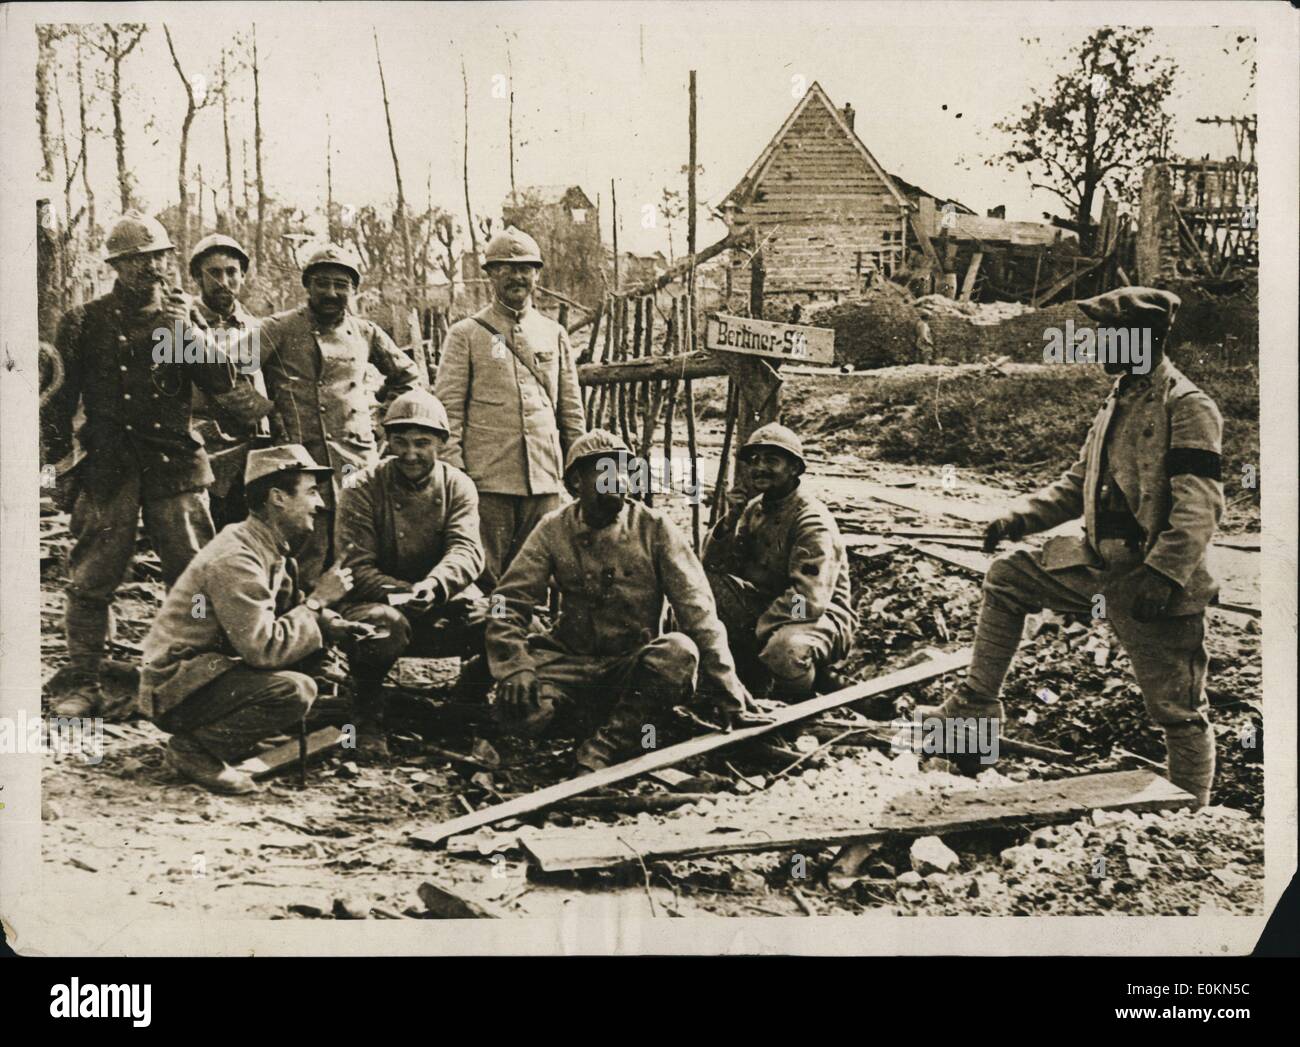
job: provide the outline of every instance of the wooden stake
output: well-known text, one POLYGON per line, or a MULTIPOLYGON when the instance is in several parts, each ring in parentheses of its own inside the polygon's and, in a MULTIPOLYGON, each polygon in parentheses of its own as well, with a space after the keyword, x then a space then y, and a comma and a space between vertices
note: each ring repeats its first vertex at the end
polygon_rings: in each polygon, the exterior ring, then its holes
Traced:
POLYGON ((727 491, 730 460, 730 451, 734 433, 738 408, 738 393, 735 379, 728 378, 724 427, 724 438, 718 472, 708 523, 710 531, 721 517, 727 491))
POLYGON ((690 458, 690 487, 693 547, 698 556, 701 549, 701 512, 700 501, 701 495, 698 462, 698 450, 696 436, 696 420, 692 381, 688 379, 684 382, 688 453, 690 458))

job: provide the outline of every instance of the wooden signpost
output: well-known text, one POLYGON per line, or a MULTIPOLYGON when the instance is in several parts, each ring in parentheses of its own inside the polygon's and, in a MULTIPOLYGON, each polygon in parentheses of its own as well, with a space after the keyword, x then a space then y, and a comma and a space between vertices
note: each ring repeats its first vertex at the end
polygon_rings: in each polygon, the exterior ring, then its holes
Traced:
POLYGON ((834 331, 830 329, 782 323, 716 313, 710 316, 707 323, 705 345, 708 349, 816 364, 832 364, 834 360, 834 331))

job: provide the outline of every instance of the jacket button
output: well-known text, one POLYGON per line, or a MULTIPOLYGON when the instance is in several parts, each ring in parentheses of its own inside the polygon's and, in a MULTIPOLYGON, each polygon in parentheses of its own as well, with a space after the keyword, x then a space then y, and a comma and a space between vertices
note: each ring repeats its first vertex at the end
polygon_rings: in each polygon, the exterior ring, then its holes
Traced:
POLYGON ((120 368, 119 368, 121 372, 126 372, 128 369, 126 365, 120 365, 120 368))
POLYGON ((129 424, 126 424, 124 427, 127 432, 132 431, 133 427, 129 424))
POLYGON ((163 463, 169 463, 170 459, 168 455, 164 454, 160 456, 163 463))
POLYGON ((162 424, 158 422, 154 422, 153 424, 153 428, 156 429, 160 429, 162 424))
POLYGON ((128 401, 131 399, 131 395, 128 393, 124 393, 123 395, 123 399, 128 401))
POLYGON ((119 344, 126 344, 127 338, 123 335, 118 334, 117 340, 119 344))

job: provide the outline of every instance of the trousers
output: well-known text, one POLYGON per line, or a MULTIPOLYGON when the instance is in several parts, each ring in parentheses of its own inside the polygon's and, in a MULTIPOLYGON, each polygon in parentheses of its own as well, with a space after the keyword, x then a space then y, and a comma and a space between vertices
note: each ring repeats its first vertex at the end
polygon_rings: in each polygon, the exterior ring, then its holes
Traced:
POLYGON ((163 579, 170 589, 192 558, 214 535, 206 491, 190 491, 162 498, 142 498, 139 475, 128 475, 117 489, 104 495, 83 489, 76 498, 69 524, 74 541, 69 560, 69 579, 66 591, 65 624, 70 667, 97 671, 110 630, 110 607, 113 595, 125 576, 134 555, 139 521, 143 513, 144 529, 160 560, 163 579))
POLYGON ((407 614, 402 609, 381 603, 365 603, 342 607, 340 613, 347 619, 373 625, 389 634, 385 637, 358 642, 349 656, 350 665, 356 674, 370 680, 381 681, 400 657, 457 657, 466 659, 485 654, 485 631, 487 616, 487 601, 480 596, 453 599, 420 615, 407 614))
POLYGON ((524 496, 489 493, 479 493, 480 531, 485 554, 486 569, 493 585, 498 582, 532 530, 545 514, 563 505, 563 500, 559 494, 524 496))

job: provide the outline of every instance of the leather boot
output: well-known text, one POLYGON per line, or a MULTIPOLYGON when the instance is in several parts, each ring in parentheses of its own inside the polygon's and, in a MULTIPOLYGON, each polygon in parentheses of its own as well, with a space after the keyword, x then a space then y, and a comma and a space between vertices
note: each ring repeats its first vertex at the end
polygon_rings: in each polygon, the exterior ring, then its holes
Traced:
POLYGON ((50 700, 49 715, 66 718, 82 718, 96 716, 106 700, 102 687, 98 670, 69 667, 58 672, 50 682, 50 688, 59 696, 50 700))
POLYGON ((1164 726, 1168 758, 1168 776, 1171 783, 1194 795, 1198 806, 1208 805, 1214 775, 1216 755, 1216 744, 1213 729, 1207 725, 1192 723, 1164 726))
POLYGON ((228 764, 210 753, 197 741, 183 733, 171 736, 164 761, 173 772, 214 792, 230 795, 246 794, 261 791, 251 775, 228 764))
MULTIPOLYGON (((960 684, 955 694, 938 706, 918 706, 914 712, 922 721, 934 719, 950 720, 996 720, 999 730, 1006 717, 1003 702, 976 694, 965 684, 960 684)), ((940 754, 956 767, 960 774, 973 777, 997 763, 996 757, 988 762, 979 750, 980 731, 978 724, 949 725, 945 722, 943 735, 946 748, 950 738, 952 750, 940 754)))
POLYGON ((633 689, 617 702, 604 724, 588 739, 581 744, 574 756, 578 765, 592 771, 600 770, 622 760, 629 759, 642 752, 643 731, 646 724, 652 723, 655 710, 672 708, 674 696, 661 695, 658 689, 633 689))
POLYGON ((357 734, 357 756, 366 762, 386 762, 390 756, 386 732, 385 701, 382 686, 379 681, 358 679, 355 683, 354 696, 354 724, 357 734))

